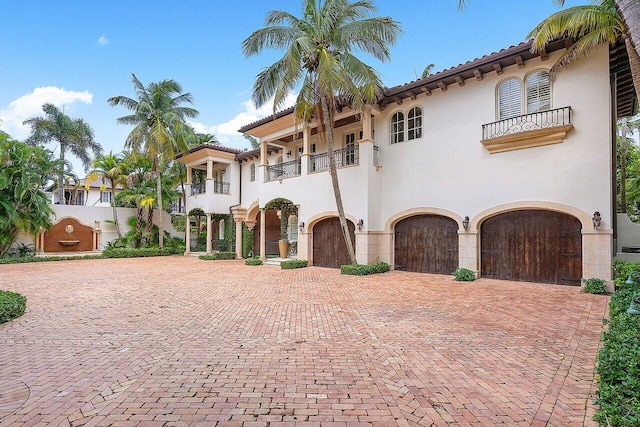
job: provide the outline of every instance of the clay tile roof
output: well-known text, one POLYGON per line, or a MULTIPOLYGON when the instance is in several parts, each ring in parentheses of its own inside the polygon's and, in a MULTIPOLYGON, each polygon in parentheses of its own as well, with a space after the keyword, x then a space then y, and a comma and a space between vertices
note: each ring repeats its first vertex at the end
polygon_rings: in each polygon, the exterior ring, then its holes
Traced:
POLYGON ((176 155, 176 159, 180 158, 185 155, 204 149, 208 148, 223 152, 231 153, 234 154, 238 154, 243 152, 243 150, 224 146, 217 144, 208 143, 204 143, 192 148, 186 153, 181 153, 176 155))
POLYGON ((256 121, 246 125, 242 126, 238 131, 243 133, 247 131, 255 128, 261 125, 293 113, 294 109, 293 106, 283 110, 256 121))

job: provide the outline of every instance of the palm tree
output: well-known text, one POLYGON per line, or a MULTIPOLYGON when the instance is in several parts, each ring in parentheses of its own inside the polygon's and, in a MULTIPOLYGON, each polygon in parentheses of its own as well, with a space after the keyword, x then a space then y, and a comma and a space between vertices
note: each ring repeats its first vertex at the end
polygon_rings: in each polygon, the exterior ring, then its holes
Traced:
POLYGON ((273 98, 274 112, 283 107, 287 94, 300 88, 294 111, 297 122, 309 125, 313 117, 317 120, 320 135, 326 142, 329 160, 329 168, 340 222, 351 262, 356 265, 355 252, 349 234, 339 186, 334 154, 333 128, 336 99, 347 100, 355 111, 363 111, 367 103, 374 103, 382 93, 383 85, 377 72, 354 56, 353 51, 357 49, 382 61, 389 60, 389 47, 395 43, 400 27, 398 23, 389 17, 371 17, 376 8, 371 0, 302 0, 302 19, 284 11, 270 11, 265 22, 266 27, 253 32, 242 44, 244 56, 253 56, 267 49, 273 48, 286 51, 282 58, 258 74, 254 86, 253 101, 259 108, 273 98))
MULTIPOLYGON (((181 105, 185 103, 192 104, 193 99, 191 93, 182 93, 182 86, 174 80, 165 80, 144 86, 133 73, 132 80, 138 100, 123 96, 118 96, 107 99, 110 106, 122 105, 133 113, 119 118, 118 123, 130 125, 135 125, 125 141, 125 147, 130 149, 135 153, 143 153, 153 161, 157 188, 157 205, 161 210, 163 206, 162 198, 161 164, 174 158, 177 151, 186 152, 188 140, 194 138, 192 129, 186 122, 186 118, 194 118, 199 114, 197 110, 181 105)), ((159 238, 159 248, 163 248, 164 229, 162 215, 158 218, 159 238)))
POLYGON ((46 117, 34 117, 27 119, 22 123, 31 126, 32 132, 26 142, 30 145, 43 145, 56 140, 59 144, 60 153, 59 157, 61 161, 59 167, 57 181, 60 203, 65 203, 64 191, 65 155, 67 149, 82 162, 86 171, 91 164, 91 158, 89 154, 90 149, 95 156, 99 156, 103 149, 94 139, 94 134, 92 129, 84 119, 72 119, 52 104, 46 103, 42 108, 46 117))
POLYGON ((433 69, 435 65, 432 63, 425 67, 422 73, 421 78, 425 78, 431 75, 433 69))
POLYGON ((116 194, 116 186, 124 184, 126 180, 126 176, 124 173, 124 164, 121 158, 111 152, 108 154, 97 158, 93 163, 93 168, 90 174, 87 178, 87 181, 92 181, 98 178, 109 183, 111 187, 111 202, 113 213, 114 224, 118 238, 121 239, 122 235, 119 224, 117 214, 115 194, 116 194))

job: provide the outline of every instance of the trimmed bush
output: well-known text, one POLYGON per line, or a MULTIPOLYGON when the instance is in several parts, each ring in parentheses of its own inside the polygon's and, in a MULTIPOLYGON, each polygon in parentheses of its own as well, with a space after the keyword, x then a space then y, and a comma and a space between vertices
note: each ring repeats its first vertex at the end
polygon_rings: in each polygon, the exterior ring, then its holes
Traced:
POLYGON ((308 266, 308 261, 306 260, 301 260, 294 259, 290 260, 282 261, 280 265, 281 269, 292 269, 303 268, 308 266))
POLYGON ((0 323, 7 322, 21 316, 25 312, 27 298, 17 292, 6 291, 0 290, 0 323))
POLYGON ((595 278, 590 278, 588 279, 581 279, 584 285, 582 290, 587 293, 594 294, 604 294, 606 291, 605 282, 603 279, 595 278))
POLYGON ((236 253, 234 252, 217 252, 207 255, 207 254, 199 256, 199 259, 204 260, 231 260, 236 258, 236 253))
POLYGON ((349 264, 341 266, 341 274, 350 275, 355 275, 360 276, 387 272, 391 269, 388 264, 384 262, 368 265, 355 265, 349 264))
POLYGON ((254 266, 262 265, 263 264, 261 259, 257 258, 250 258, 245 261, 245 265, 254 266))
POLYGON ((37 262, 60 261, 72 260, 85 259, 101 259, 105 257, 102 255, 84 255, 82 256, 58 256, 36 257, 14 258, 0 258, 0 264, 9 264, 24 263, 37 262))
POLYGON ((475 272, 469 269, 463 268, 458 268, 453 272, 454 280, 457 281, 461 281, 468 282, 476 280, 476 276, 475 272))
POLYGON ((167 256, 172 255, 171 251, 165 248, 161 250, 155 246, 151 248, 119 248, 107 249, 103 251, 104 257, 109 258, 127 258, 144 257, 167 256))

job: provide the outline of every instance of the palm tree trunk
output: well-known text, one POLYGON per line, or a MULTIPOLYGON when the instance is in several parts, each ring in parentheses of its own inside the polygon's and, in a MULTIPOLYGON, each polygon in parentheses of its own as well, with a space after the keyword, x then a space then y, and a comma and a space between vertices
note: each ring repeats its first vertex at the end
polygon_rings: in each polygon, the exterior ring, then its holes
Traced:
POLYGON ((60 141, 60 153, 59 158, 61 163, 58 178, 59 203, 64 205, 66 204, 64 184, 64 171, 65 163, 64 165, 65 155, 64 144, 60 141))
POLYGON ((150 246, 152 245, 151 244, 153 228, 154 206, 150 205, 148 208, 147 224, 147 228, 146 233, 149 245, 150 246))
POLYGON ((333 125, 329 109, 327 97, 321 94, 320 99, 322 110, 322 124, 325 129, 325 136, 329 160, 329 167, 338 214, 350 261, 352 265, 357 265, 353 243, 351 240, 343 205, 339 185, 333 145, 333 125))
POLYGON ((630 67, 634 86, 638 102, 640 102, 640 57, 637 51, 632 44, 631 40, 628 33, 623 35, 625 42, 626 49, 628 54, 630 67))
MULTIPOLYGON (((640 3, 636 0, 613 0, 617 10, 625 24, 628 33, 635 51, 635 55, 638 56, 640 49, 640 3)), ((636 86, 636 92, 639 92, 638 84, 634 78, 634 83, 636 86)), ((629 50, 629 45, 627 45, 627 49, 629 50)))
POLYGON ((620 212, 626 213, 626 209, 627 205, 626 200, 626 168, 627 164, 626 160, 627 154, 627 118, 622 118, 621 129, 620 154, 620 212))
POLYGON ((141 246, 141 243, 143 231, 143 208, 140 206, 138 206, 137 209, 136 228, 136 232, 135 247, 138 248, 141 246))
POLYGON ((156 154, 155 163, 156 173, 157 195, 157 204, 159 212, 158 224, 159 234, 158 241, 159 249, 163 249, 163 245, 164 229, 163 224, 162 205, 163 207, 162 200, 161 175, 160 172, 160 162, 158 157, 156 154))
POLYGON ((122 236, 118 221, 116 204, 115 197, 115 188, 116 184, 112 179, 111 182, 111 203, 113 211, 114 224, 118 239, 122 239, 122 236))

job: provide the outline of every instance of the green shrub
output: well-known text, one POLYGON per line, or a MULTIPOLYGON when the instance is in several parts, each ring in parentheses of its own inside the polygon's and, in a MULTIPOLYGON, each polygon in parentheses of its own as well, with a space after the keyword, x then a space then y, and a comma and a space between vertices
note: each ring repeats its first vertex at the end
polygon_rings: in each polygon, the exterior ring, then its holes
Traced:
POLYGON ((7 322, 21 316, 25 312, 27 298, 17 292, 6 291, 0 290, 0 323, 7 322))
POLYGON ((236 257, 236 253, 234 252, 216 252, 216 253, 201 255, 200 254, 199 259, 204 260, 228 260, 235 259, 236 257))
POLYGON ((638 262, 620 261, 618 260, 614 262, 614 281, 616 288, 620 288, 625 286, 627 281, 629 277, 633 280, 635 284, 640 284, 640 263, 638 262))
POLYGON ((388 264, 384 262, 379 262, 379 263, 368 265, 355 265, 349 264, 341 266, 341 274, 348 275, 356 275, 360 276, 364 275, 377 274, 387 272, 391 269, 388 264))
POLYGON ((121 248, 107 249, 103 251, 104 257, 109 258, 125 258, 146 257, 165 256, 172 255, 171 251, 166 248, 162 249, 162 250, 156 247, 150 248, 140 248, 136 249, 132 248, 121 248))
POLYGON ((255 266, 262 265, 263 263, 261 259, 259 258, 250 258, 245 261, 245 264, 251 266, 255 266))
POLYGON ((307 267, 309 261, 305 260, 291 259, 293 260, 289 260, 283 261, 280 264, 281 269, 294 269, 307 267))
POLYGON ((9 264, 26 263, 37 262, 60 261, 72 260, 85 259, 101 259, 105 257, 100 254, 96 255, 69 256, 55 256, 37 257, 15 258, 0 258, 0 264, 9 264))
POLYGON ((606 291, 605 282, 603 279, 595 278, 590 278, 588 279, 581 279, 584 285, 582 290, 587 293, 594 294, 604 294, 606 291))
POLYGON ((467 282, 476 280, 476 273, 473 271, 469 269, 463 268, 457 268, 453 273, 455 282, 456 281, 463 281, 467 282))
MULTIPOLYGON (((621 426, 640 426, 640 339, 640 315, 631 315, 627 313, 631 300, 640 290, 640 283, 626 286, 612 294, 609 311, 610 317, 607 331, 603 333, 603 345, 598 355, 597 373, 598 377, 598 387, 596 404, 600 406, 593 418, 602 425, 621 426)), ((628 275, 629 271, 617 271, 618 277, 628 275)))

